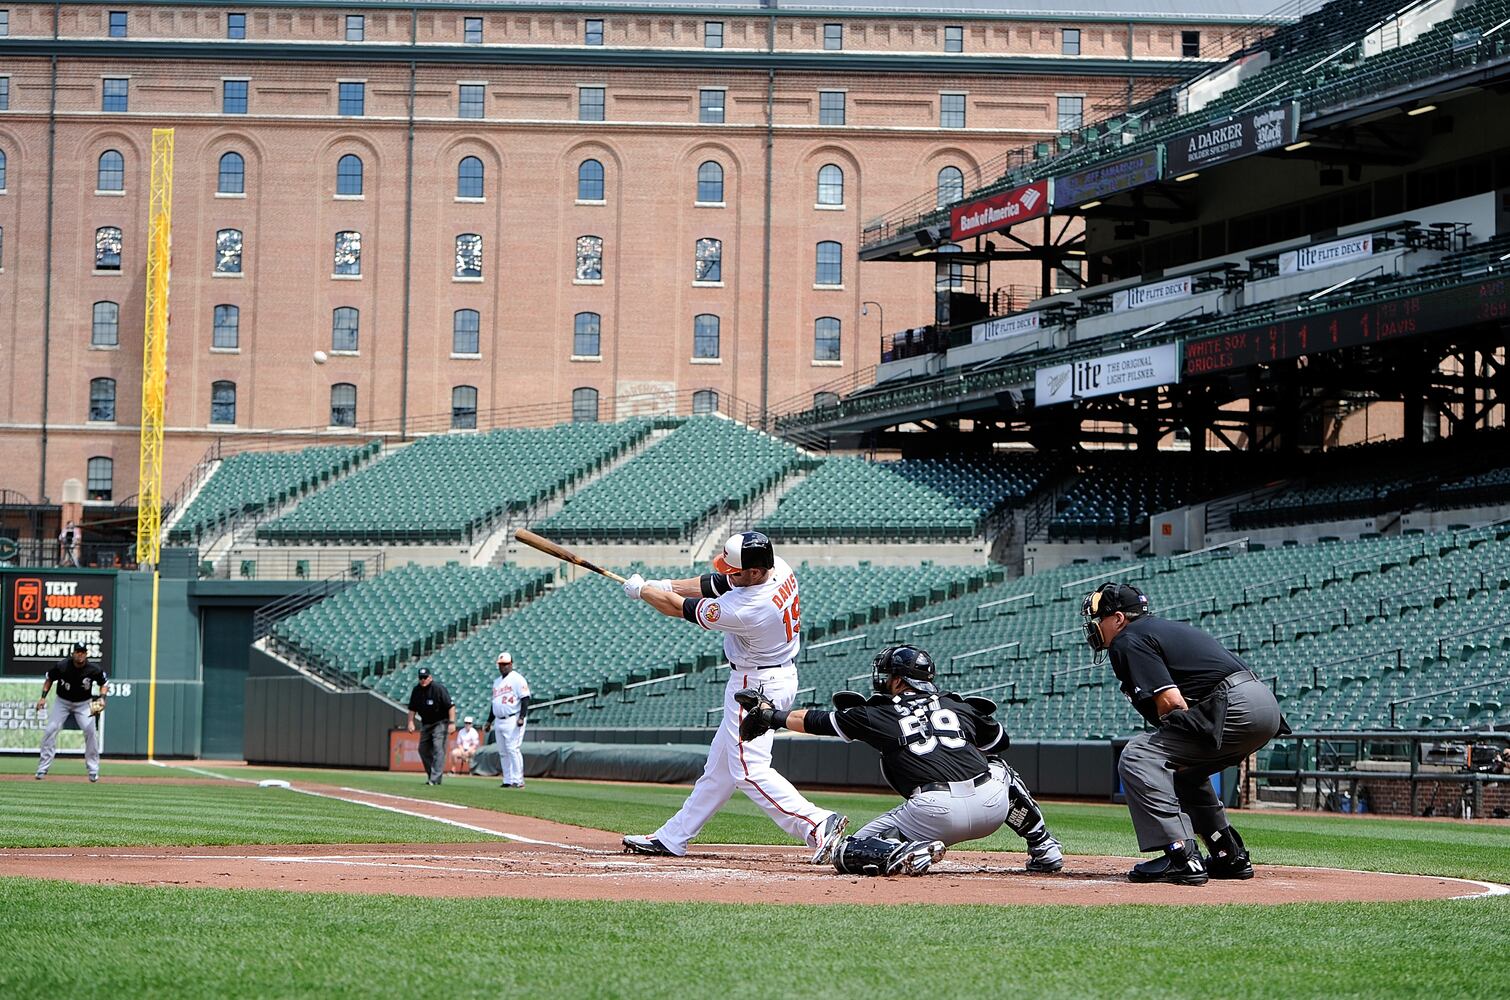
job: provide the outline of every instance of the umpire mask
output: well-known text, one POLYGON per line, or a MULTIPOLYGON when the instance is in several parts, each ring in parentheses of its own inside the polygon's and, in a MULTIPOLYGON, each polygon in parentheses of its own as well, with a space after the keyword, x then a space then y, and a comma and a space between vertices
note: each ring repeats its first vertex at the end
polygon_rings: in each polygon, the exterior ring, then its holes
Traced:
POLYGON ((1148 598, 1137 588, 1130 584, 1107 583, 1083 598, 1081 613, 1086 642, 1094 654, 1093 663, 1101 663, 1107 647, 1099 627, 1100 619, 1120 611, 1131 619, 1148 612, 1149 605, 1148 598))

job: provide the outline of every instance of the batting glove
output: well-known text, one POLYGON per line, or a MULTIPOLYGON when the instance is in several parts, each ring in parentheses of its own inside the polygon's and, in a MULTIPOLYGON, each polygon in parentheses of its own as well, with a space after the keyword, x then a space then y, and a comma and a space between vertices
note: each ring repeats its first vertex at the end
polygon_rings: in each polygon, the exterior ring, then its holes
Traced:
POLYGON ((636 573, 623 582, 623 589, 626 595, 632 600, 639 600, 643 589, 646 585, 646 582, 642 575, 636 573))

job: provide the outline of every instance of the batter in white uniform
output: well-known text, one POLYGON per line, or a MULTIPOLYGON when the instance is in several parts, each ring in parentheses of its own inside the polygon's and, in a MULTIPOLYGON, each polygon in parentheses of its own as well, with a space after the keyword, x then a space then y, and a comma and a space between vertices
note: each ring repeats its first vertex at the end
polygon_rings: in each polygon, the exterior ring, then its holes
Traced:
POLYGON ((738 731, 743 712, 733 695, 744 688, 760 689, 776 707, 790 709, 798 688, 796 662, 801 642, 800 600, 797 578, 784 560, 776 558, 768 536, 752 531, 732 536, 714 562, 717 573, 682 580, 646 582, 638 573, 624 583, 624 592, 633 599, 642 599, 660 612, 724 634, 724 652, 732 671, 725 690, 723 719, 710 748, 705 769, 681 809, 651 836, 630 835, 622 839, 627 853, 684 856, 689 843, 738 788, 786 832, 813 847, 813 864, 827 863, 848 824, 848 818, 812 804, 771 766, 772 733, 741 743, 738 731))
POLYGON ((489 722, 493 728, 502 774, 501 788, 524 788, 522 752, 520 748, 524 734, 530 691, 527 681, 513 669, 512 654, 505 650, 498 655, 497 662, 500 676, 493 681, 489 722))

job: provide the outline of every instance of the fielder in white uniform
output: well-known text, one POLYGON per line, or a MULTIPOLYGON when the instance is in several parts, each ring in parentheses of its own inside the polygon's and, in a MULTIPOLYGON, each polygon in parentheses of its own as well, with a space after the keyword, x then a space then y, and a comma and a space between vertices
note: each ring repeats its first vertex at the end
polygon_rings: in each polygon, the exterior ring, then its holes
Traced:
POLYGON ((827 863, 849 822, 846 817, 814 805, 771 766, 772 733, 741 744, 738 733, 743 711, 733 695, 744 688, 756 688, 783 710, 791 707, 798 687, 796 664, 801 642, 800 601, 797 578, 785 561, 775 557, 769 537, 753 531, 732 536, 714 562, 717 573, 682 580, 646 582, 638 573, 623 584, 628 597, 642 599, 666 616, 680 617, 703 628, 724 633, 724 652, 732 671, 726 686, 722 721, 710 748, 705 769, 681 809, 653 834, 624 836, 625 850, 631 853, 684 856, 689 843, 738 788, 763 809, 782 830, 813 847, 813 864, 827 863))
POLYGON ((523 759, 520 747, 523 739, 530 694, 528 683, 519 672, 514 671, 511 653, 504 651, 499 654, 497 661, 500 676, 493 681, 489 722, 493 728, 502 774, 501 788, 524 788, 523 759))
POLYGON ((452 772, 458 775, 466 774, 470 769, 471 762, 481 744, 482 736, 475 727, 473 717, 466 716, 463 725, 457 732, 455 745, 451 751, 452 772))

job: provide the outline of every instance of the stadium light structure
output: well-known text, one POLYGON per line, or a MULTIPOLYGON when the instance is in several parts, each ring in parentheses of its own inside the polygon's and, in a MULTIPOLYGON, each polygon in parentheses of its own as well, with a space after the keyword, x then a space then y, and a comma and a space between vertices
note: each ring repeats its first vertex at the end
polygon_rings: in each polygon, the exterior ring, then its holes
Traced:
POLYGON ((1406 112, 1408 116, 1417 116, 1429 113, 1437 109, 1437 105, 1433 104, 1428 104, 1410 109, 1406 112))
POLYGON ((1286 152, 1295 152, 1306 148, 1312 145, 1311 140, 1302 140, 1288 145, 1284 147, 1286 152))
POLYGON ((1174 179, 1176 183, 1185 182, 1194 179, 1199 176, 1199 171, 1193 171, 1179 176, 1174 179))

